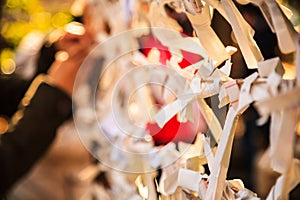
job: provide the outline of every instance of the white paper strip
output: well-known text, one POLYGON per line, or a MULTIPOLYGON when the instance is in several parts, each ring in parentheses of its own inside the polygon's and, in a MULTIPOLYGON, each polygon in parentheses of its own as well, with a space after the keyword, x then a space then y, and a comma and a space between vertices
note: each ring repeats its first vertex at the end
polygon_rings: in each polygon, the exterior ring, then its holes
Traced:
POLYGON ((295 97, 300 94, 294 95, 295 89, 287 93, 264 101, 264 103, 258 102, 255 105, 260 113, 262 113, 266 116, 270 112, 272 113, 271 117, 270 140, 270 149, 269 154, 271 161, 271 166, 277 171, 281 173, 286 173, 289 163, 293 156, 293 150, 295 135, 295 129, 299 119, 299 109, 300 97, 295 97), (262 108, 266 109, 262 112, 261 107, 262 108))
POLYGON ((260 8, 261 11, 272 32, 275 33, 275 31, 273 27, 272 18, 271 18, 269 10, 264 0, 237 0, 238 3, 242 4, 246 4, 251 3, 255 5, 260 8))
POLYGON ((212 110, 207 104, 205 100, 201 98, 198 99, 199 107, 204 118, 206 123, 208 126, 214 138, 214 139, 217 143, 219 142, 222 131, 222 128, 220 123, 218 119, 212 110))
POLYGON ((234 107, 230 107, 228 112, 223 130, 221 137, 216 154, 214 161, 213 168, 210 175, 208 189, 207 188, 206 198, 204 199, 209 199, 220 200, 222 196, 223 191, 225 184, 226 177, 229 164, 234 135, 235 130, 238 119, 238 116, 236 112, 233 108, 234 107))
POLYGON ((224 85, 226 92, 228 95, 230 102, 231 106, 236 110, 237 110, 239 102, 239 95, 240 93, 239 88, 236 82, 236 80, 230 80, 232 81, 225 82, 224 85))
POLYGON ((256 72, 252 74, 243 80, 245 81, 241 87, 238 108, 238 110, 242 110, 244 109, 253 102, 253 99, 250 92, 251 92, 251 87, 253 82, 257 79, 258 75, 258 73, 256 72))
POLYGON ((210 10, 208 4, 206 4, 202 10, 202 12, 194 15, 187 13, 187 15, 193 26, 196 32, 202 47, 204 48, 210 57, 218 63, 221 63, 226 60, 230 58, 230 55, 226 52, 225 47, 214 31, 210 26, 211 22, 210 10))
POLYGON ((221 0, 221 3, 227 15, 231 25, 236 38, 240 47, 242 53, 246 62, 248 68, 253 69, 253 68, 257 68, 257 62, 263 60, 263 57, 258 47, 251 34, 251 31, 248 24, 242 16, 234 4, 231 0, 221 0))
POLYGON ((296 48, 294 41, 294 36, 289 32, 289 28, 284 19, 286 17, 283 13, 275 0, 264 0, 265 3, 269 10, 272 19, 272 23, 277 37, 279 47, 282 53, 286 54, 294 52, 296 48))
POLYGON ((184 159, 187 159, 195 157, 199 157, 204 155, 203 148, 203 141, 201 139, 202 133, 198 133, 200 134, 197 134, 195 142, 192 144, 187 143, 183 142, 179 142, 178 145, 179 152, 181 153, 184 159))
POLYGON ((300 183, 300 161, 296 159, 293 159, 290 163, 289 169, 288 169, 286 174, 280 176, 277 180, 275 186, 273 186, 266 200, 272 200, 285 199, 289 199, 289 192, 294 188, 300 183))
POLYGON ((275 57, 264 61, 258 62, 258 70, 260 77, 267 77, 274 71, 281 76, 284 74, 284 69, 280 61, 279 57, 275 57))
POLYGON ((300 88, 296 88, 284 94, 280 94, 277 96, 273 97, 269 99, 264 100, 257 102, 254 104, 260 115, 263 116, 269 115, 270 113, 274 111, 279 111, 288 108, 292 106, 299 106, 300 98, 300 88))
POLYGON ((158 38, 161 43, 165 46, 169 47, 170 53, 179 55, 181 54, 179 50, 187 51, 199 55, 205 59, 208 59, 208 55, 199 44, 199 42, 194 39, 190 37, 183 37, 180 33, 181 28, 177 22, 173 19, 169 17, 165 14, 164 6, 163 5, 169 1, 161 2, 159 6, 156 1, 151 3, 149 16, 151 23, 152 27, 152 31, 156 38, 158 38), (154 28, 159 27, 161 28, 154 28), (172 32, 172 34, 169 33, 172 32))
MULTIPOLYGON (((225 62, 225 66, 220 69, 215 69, 208 79, 203 82, 201 78, 197 77, 191 80, 190 87, 191 89, 187 90, 184 94, 180 95, 177 100, 167 105, 161 110, 156 114, 154 118, 160 127, 163 127, 170 119, 187 106, 189 102, 193 101, 193 98, 197 96, 198 99, 205 98, 212 96, 218 93, 220 89, 220 81, 224 81, 231 80, 226 74, 230 72, 231 66, 231 62, 225 62)), ((202 106, 201 110, 208 125, 213 132, 214 136, 217 142, 220 134, 220 129, 218 128, 219 124, 217 119, 214 115, 210 108, 205 104, 207 103, 203 102, 199 105, 203 105, 202 106)))
POLYGON ((164 187, 166 194, 171 195, 169 194, 174 194, 177 188, 177 187, 181 187, 187 189, 197 192, 199 191, 199 185, 202 178, 202 175, 198 172, 196 172, 191 170, 180 168, 182 169, 180 169, 167 177, 164 182, 164 187))
POLYGON ((193 15, 195 15, 199 13, 201 13, 203 6, 202 2, 200 1, 202 0, 191 0, 193 1, 187 0, 182 0, 183 4, 185 10, 193 15))
MULTIPOLYGON (((217 10, 224 18, 225 19, 229 22, 229 20, 227 15, 222 5, 221 6, 221 2, 218 0, 203 0, 207 3, 213 8, 217 10)), ((250 26, 248 27, 252 29, 250 26)), ((253 29, 252 32, 254 33, 253 29)))
POLYGON ((157 123, 159 127, 163 127, 168 121, 180 111, 186 107, 189 102, 193 99, 194 95, 193 94, 191 95, 180 98, 169 104, 159 111, 154 117, 154 118, 157 123))
POLYGON ((207 138, 206 139, 204 135, 201 135, 201 139, 203 142, 205 155, 207 160, 209 171, 211 172, 213 168, 214 158, 214 153, 210 146, 210 145, 207 138))

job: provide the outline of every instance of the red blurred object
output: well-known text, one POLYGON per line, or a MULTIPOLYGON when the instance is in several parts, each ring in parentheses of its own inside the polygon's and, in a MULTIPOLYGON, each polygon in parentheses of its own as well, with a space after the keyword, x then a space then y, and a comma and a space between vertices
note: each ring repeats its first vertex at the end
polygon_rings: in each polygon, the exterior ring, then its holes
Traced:
POLYGON ((189 122, 181 123, 177 120, 177 116, 175 116, 169 120, 163 128, 161 128, 156 124, 158 123, 148 123, 146 128, 150 133, 150 134, 155 142, 155 145, 163 145, 168 143, 171 142, 178 143, 176 142, 182 141, 188 143, 192 143, 195 139, 195 137, 197 133, 197 129, 193 123, 189 122))
MULTIPOLYGON (((155 142, 156 145, 163 145, 172 142, 176 143, 180 141, 191 143, 195 140, 196 135, 198 131, 202 131, 202 132, 206 130, 206 125, 200 112, 197 107, 194 111, 195 118, 195 122, 193 123, 189 121, 185 122, 179 122, 176 115, 167 122, 164 127, 160 128, 156 123, 151 123, 149 122, 146 126, 146 128, 149 132, 155 142)), ((171 53, 167 47, 161 44, 159 40, 152 35, 148 35, 140 38, 141 46, 142 46, 141 51, 146 57, 152 48, 157 48, 160 53, 160 60, 161 64, 166 64, 166 61, 171 58, 171 53)), ((181 51, 183 56, 183 60, 179 63, 178 63, 181 68, 184 68, 188 66, 201 60, 202 58, 201 56, 185 51, 181 51)), ((156 100, 158 103, 159 101, 157 98, 156 100)))

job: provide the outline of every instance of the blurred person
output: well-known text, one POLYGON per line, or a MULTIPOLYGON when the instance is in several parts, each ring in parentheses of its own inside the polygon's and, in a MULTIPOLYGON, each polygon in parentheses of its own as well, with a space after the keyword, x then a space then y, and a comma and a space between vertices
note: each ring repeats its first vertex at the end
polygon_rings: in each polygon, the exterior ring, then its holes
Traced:
MULTIPOLYGON (((58 127, 55 139, 48 151, 38 163, 13 189, 9 194, 9 199, 79 199, 86 191, 90 186, 90 181, 83 181, 77 178, 79 173, 95 163, 92 157, 83 145, 77 133, 74 121, 70 119, 58 127)), ((96 36, 102 33, 105 35, 108 33, 100 27, 103 27, 101 23, 97 26, 94 24, 93 5, 81 0, 83 12, 82 15, 76 17, 76 22, 74 21, 66 25, 65 31, 75 31, 78 35, 82 31, 88 34, 89 40, 95 45, 100 39, 96 36)), ((34 76, 37 76, 42 73, 46 73, 51 65, 50 73, 54 72, 53 67, 55 62, 55 58, 59 57, 64 50, 65 52, 69 45, 63 40, 59 39, 51 42, 51 45, 48 40, 42 48, 37 63, 38 67, 34 76)), ((80 49, 73 49, 79 53, 80 55, 80 49)))
MULTIPOLYGON (((68 55, 68 59, 64 60, 57 59, 51 67, 47 79, 49 81, 42 81, 39 85, 36 80, 33 83, 22 102, 25 109, 16 112, 22 116, 12 128, 1 136, 0 151, 0 197, 4 196, 14 184, 22 178, 45 153, 55 138, 57 128, 70 117, 72 109, 71 97, 76 74, 82 62, 89 52, 89 48, 91 44, 91 40, 87 33, 82 35, 77 35, 66 33, 59 41, 64 44, 65 50, 68 55), (35 92, 33 87, 37 87, 35 92)), ((2 83, 6 83, 0 89, 5 89, 6 85, 22 83, 23 82, 16 82, 9 77, 5 77, 1 75, 0 78, 2 83)), ((1 94, 5 94, 0 91, 1 94)))
MULTIPOLYGON (((63 30, 66 26, 58 28, 52 30, 46 34, 39 31, 34 30, 27 34, 21 41, 18 46, 16 50, 16 73, 28 80, 33 78, 42 73, 47 73, 47 71, 53 62, 54 62, 56 53, 61 50, 59 45, 57 44, 64 31, 63 30)), ((72 19, 67 25, 79 24, 84 25, 85 30, 90 33, 96 42, 100 42, 107 38, 111 31, 111 27, 108 21, 106 14, 101 7, 102 4, 97 0, 75 0, 70 8, 70 12, 72 19), (103 12, 98 12, 101 8, 103 12)))
MULTIPOLYGON (((96 4, 97 1, 77 0, 73 3, 70 9, 71 12, 74 17, 74 20, 65 26, 74 24, 83 25, 86 32, 88 32, 96 43, 100 43, 102 41, 107 38, 110 33, 110 26, 108 20, 104 16, 104 14, 99 13, 99 5, 96 4)), ((60 30, 55 30, 49 34, 45 39, 44 43, 41 47, 38 54, 36 62, 36 70, 33 76, 37 76, 38 74, 47 72, 47 71, 55 59, 56 53, 61 50, 62 46, 58 44, 60 32, 60 30)))

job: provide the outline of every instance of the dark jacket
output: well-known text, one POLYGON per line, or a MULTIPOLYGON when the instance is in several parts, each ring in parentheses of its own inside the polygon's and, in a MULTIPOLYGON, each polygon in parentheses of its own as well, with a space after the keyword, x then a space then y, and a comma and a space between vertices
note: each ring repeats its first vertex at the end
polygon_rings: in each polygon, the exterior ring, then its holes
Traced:
MULTIPOLYGON (((47 85, 49 84, 42 83, 34 95, 29 104, 25 109, 23 113, 23 116, 15 127, 13 131, 8 132, 1 136, 0 145, 0 198, 4 196, 7 191, 25 174, 26 174, 35 163, 46 151, 54 139, 56 134, 56 129, 66 120, 70 117, 72 109, 71 99, 63 92, 57 88, 47 85)), ((5 93, 1 93, 3 88, 1 84, 0 89, 1 98, 6 98, 5 93)), ((27 87, 23 85, 20 90, 22 91, 22 87, 27 87)), ((8 79, 7 84, 10 84, 8 79)), ((3 105, 1 105, 0 110, 3 105)))

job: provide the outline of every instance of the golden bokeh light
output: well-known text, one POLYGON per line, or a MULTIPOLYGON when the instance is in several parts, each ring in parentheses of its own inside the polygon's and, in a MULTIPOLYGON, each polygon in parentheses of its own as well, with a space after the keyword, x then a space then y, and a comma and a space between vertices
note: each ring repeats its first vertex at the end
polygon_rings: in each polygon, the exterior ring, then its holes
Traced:
POLYGON ((0 57, 0 68, 2 73, 7 74, 11 74, 15 71, 16 67, 16 65, 14 59, 15 56, 13 51, 10 49, 5 49, 1 52, 0 57))
POLYGON ((0 116, 0 135, 3 134, 8 130, 9 126, 8 122, 5 117, 0 116))
POLYGON ((80 23, 76 22, 72 22, 68 24, 67 24, 64 29, 66 32, 71 33, 75 35, 83 35, 85 33, 85 29, 83 25, 80 23))
POLYGON ((70 22, 72 20, 72 16, 68 13, 64 12, 59 12, 57 13, 52 17, 51 21, 51 25, 56 28, 59 28, 70 22))
POLYGON ((2 61, 1 62, 1 69, 2 73, 6 74, 9 75, 7 74, 11 74, 15 71, 16 67, 15 61, 12 59, 6 59, 2 61))
POLYGON ((55 55, 55 59, 62 62, 67 60, 69 58, 69 54, 65 51, 58 51, 55 55))

